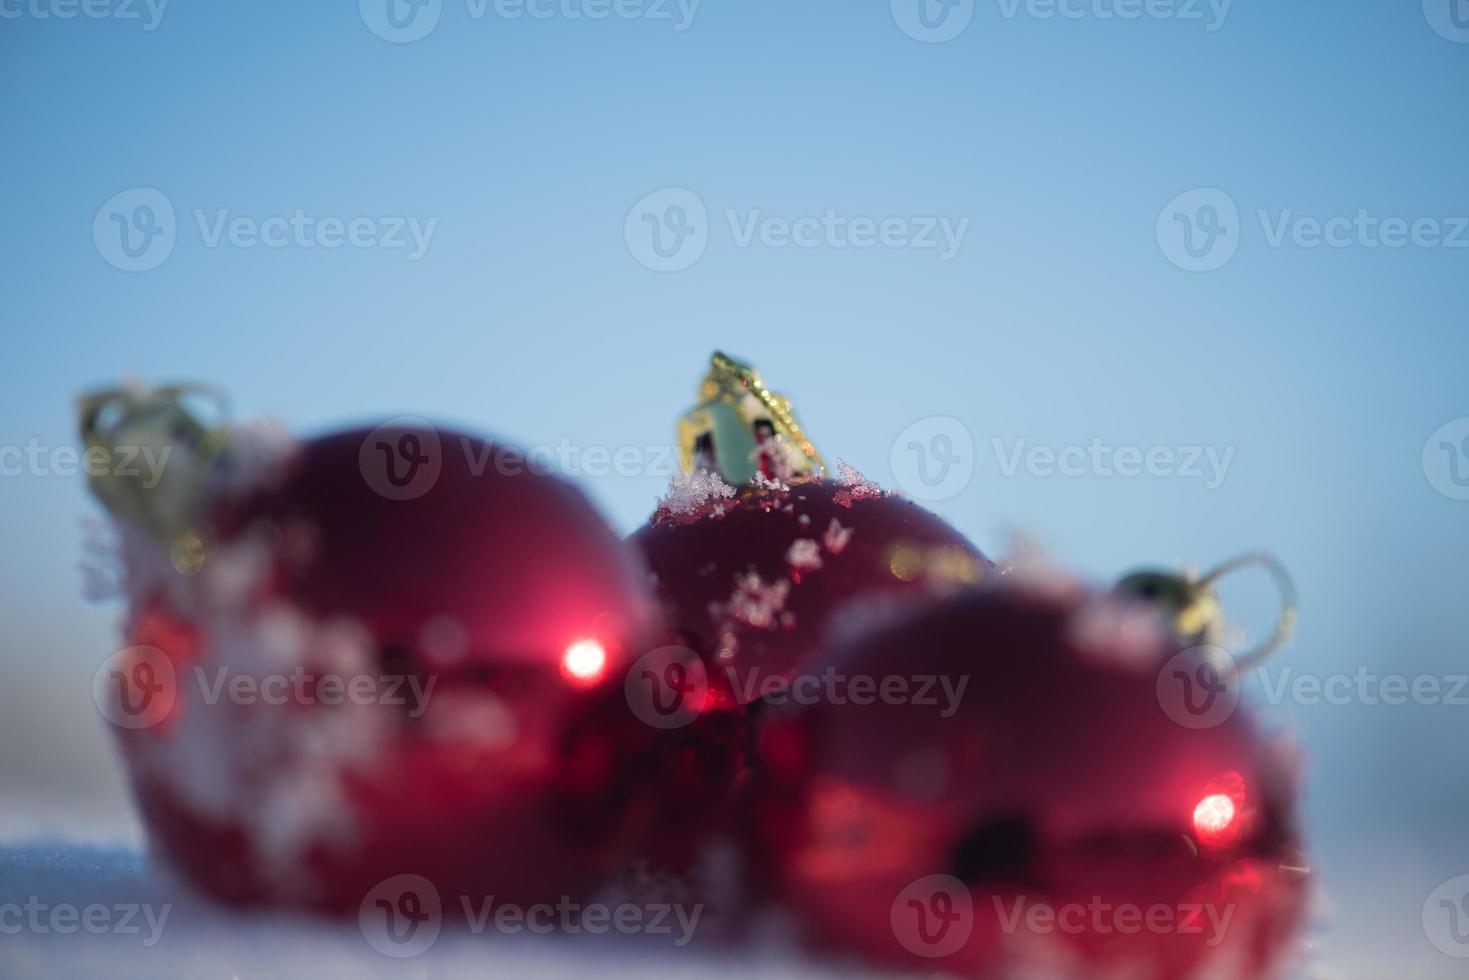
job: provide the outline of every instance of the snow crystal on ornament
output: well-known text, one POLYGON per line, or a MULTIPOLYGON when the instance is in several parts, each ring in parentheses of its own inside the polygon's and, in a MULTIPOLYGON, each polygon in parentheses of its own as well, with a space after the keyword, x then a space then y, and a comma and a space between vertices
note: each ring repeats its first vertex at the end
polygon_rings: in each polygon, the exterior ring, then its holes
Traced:
POLYGON ((809 539, 796 539, 790 546, 787 552, 786 559, 793 568, 804 570, 814 570, 822 567, 822 560, 820 556, 820 547, 816 541, 809 539))
POLYGON ((868 479, 854 467, 842 459, 838 459, 836 482, 845 487, 853 500, 877 498, 882 498, 886 494, 877 483, 868 479))
POLYGON ((736 577, 735 589, 726 603, 717 605, 720 611, 737 621, 758 629, 775 629, 779 614, 784 608, 792 585, 787 579, 779 579, 772 583, 765 583, 757 572, 752 571, 736 577))
POLYGON ((844 551, 851 539, 855 529, 844 527, 836 518, 832 518, 823 537, 823 543, 827 551, 834 555, 839 555, 844 551))
POLYGON ((683 476, 670 478, 668 489, 659 506, 675 516, 690 516, 710 502, 733 498, 736 490, 715 473, 701 470, 683 476))
POLYGON ((788 492, 790 489, 789 485, 778 479, 769 478, 762 472, 756 471, 752 479, 751 484, 754 488, 779 492, 788 492))

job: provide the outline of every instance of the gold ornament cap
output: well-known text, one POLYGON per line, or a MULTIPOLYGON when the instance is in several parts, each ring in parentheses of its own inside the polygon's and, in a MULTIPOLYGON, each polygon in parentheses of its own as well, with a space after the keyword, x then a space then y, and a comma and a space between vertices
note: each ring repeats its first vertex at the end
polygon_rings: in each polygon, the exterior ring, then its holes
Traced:
POLYGON ((798 422, 789 399, 769 390, 754 367, 716 350, 699 389, 699 403, 680 418, 677 435, 681 465, 686 473, 715 472, 727 483, 738 488, 753 484, 758 477, 781 482, 818 476, 826 470, 826 464, 798 422))

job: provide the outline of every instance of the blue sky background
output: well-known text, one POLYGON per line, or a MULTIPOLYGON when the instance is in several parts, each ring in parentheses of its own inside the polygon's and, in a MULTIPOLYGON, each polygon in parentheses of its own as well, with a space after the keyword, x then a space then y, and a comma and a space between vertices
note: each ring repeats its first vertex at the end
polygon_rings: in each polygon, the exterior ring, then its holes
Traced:
MULTIPOLYGON (((0 446, 71 444, 71 398, 122 375, 215 381, 231 390, 240 415, 272 413, 300 432, 409 412, 496 433, 526 445, 645 446, 667 442, 713 347, 750 358, 796 405, 822 449, 891 484, 890 449, 901 431, 932 415, 961 419, 972 441, 973 477, 959 494, 931 505, 992 553, 1004 551, 1012 527, 1034 534, 1065 564, 1101 580, 1140 563, 1211 563, 1247 548, 1271 548, 1291 566, 1302 594, 1301 630, 1278 664, 1307 672, 1464 673, 1469 504, 1438 493, 1420 458, 1431 432, 1469 413, 1468 248, 1272 247, 1256 213, 1448 219, 1469 214, 1469 46, 1437 33, 1419 3, 1235 2, 1222 23, 1156 18, 1044 18, 978 1, 966 31, 942 44, 905 35, 886 2, 704 0, 687 31, 658 19, 473 18, 463 0, 444 0, 438 25, 422 40, 394 44, 373 35, 354 3, 169 4, 151 32, 135 20, 44 19, 8 0, 0 27, 0 321, 9 371, 0 395, 0 446), (831 208, 846 216, 969 218, 968 236, 952 261, 931 250, 739 247, 723 214, 819 215, 831 208), (402 249, 205 246, 194 211, 266 218, 301 209, 312 216, 438 219, 427 254, 413 262, 402 249), (1004 476, 991 443, 1235 447, 1219 488, 1188 477, 1004 476), (92 237, 102 203, 136 186, 162 190, 177 212, 177 246, 158 268, 130 274, 108 264, 92 237), (708 209, 709 247, 687 270, 646 269, 623 236, 630 208, 665 187, 690 188, 708 209), (1193 188, 1220 188, 1239 207, 1234 256, 1216 271, 1188 273, 1169 260, 1154 229, 1166 204, 1193 188)), ((1448 978, 1461 966, 1425 940, 1421 904, 1440 881, 1469 872, 1468 706, 1283 705, 1269 714, 1299 732, 1309 759, 1313 851, 1327 889, 1322 949, 1347 977, 1389 968, 1448 978)), ((117 609, 80 599, 78 518, 91 511, 81 479, 29 473, 1 478, 0 614, 8 626, 0 650, 0 831, 14 840, 46 832, 129 836, 131 821, 89 696, 91 671, 113 649, 117 609)), ((650 512, 662 475, 583 480, 617 527, 629 532, 650 512)), ((1249 594, 1239 609, 1267 615, 1249 594)))

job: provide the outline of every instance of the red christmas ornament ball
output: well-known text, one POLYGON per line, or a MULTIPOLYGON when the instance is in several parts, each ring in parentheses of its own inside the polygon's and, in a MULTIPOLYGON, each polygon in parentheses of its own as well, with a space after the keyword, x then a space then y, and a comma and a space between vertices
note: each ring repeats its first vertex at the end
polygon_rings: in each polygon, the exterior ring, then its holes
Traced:
POLYGON ((128 549, 134 603, 129 642, 102 686, 150 835, 160 852, 203 889, 231 903, 292 905, 352 913, 387 879, 404 874, 451 905, 458 895, 494 895, 503 902, 532 903, 582 895, 621 861, 623 844, 640 811, 614 743, 573 737, 576 719, 615 686, 654 628, 644 572, 577 489, 533 468, 513 449, 412 423, 336 434, 297 445, 241 493, 222 493, 199 535, 208 556, 181 575, 148 546, 128 549), (158 696, 148 718, 129 713, 149 691, 158 696))
POLYGON ((942 602, 846 645, 825 660, 845 677, 872 677, 902 696, 824 701, 774 718, 763 733, 755 799, 755 845, 776 891, 816 940, 856 949, 880 961, 980 977, 1032 975, 1172 980, 1203 975, 1270 977, 1288 955, 1308 898, 1295 827, 1296 764, 1290 751, 1262 732, 1241 705, 1198 715, 1169 692, 1175 678, 1218 667, 1191 650, 1180 654, 1153 611, 1064 585, 1022 586, 1008 582, 942 602))
POLYGON ((952 590, 977 581, 990 566, 977 550, 938 517, 848 472, 846 480, 802 479, 785 484, 767 480, 739 491, 705 474, 674 490, 631 540, 651 570, 671 633, 666 641, 690 651, 687 664, 658 664, 633 679, 629 699, 648 710, 683 680, 697 704, 682 727, 662 733, 654 766, 663 799, 643 853, 654 866, 687 871, 710 838, 743 836, 745 811, 740 789, 750 759, 751 709, 768 697, 779 701, 797 672, 827 638, 839 613, 866 613, 952 590))
POLYGON ((899 602, 948 592, 979 581, 992 566, 977 549, 944 521, 910 501, 884 491, 848 470, 843 480, 811 478, 784 484, 767 483, 738 491, 708 478, 676 491, 631 539, 652 572, 658 595, 678 640, 705 658, 716 705, 746 705, 780 689, 825 642, 839 613, 870 614, 899 602))

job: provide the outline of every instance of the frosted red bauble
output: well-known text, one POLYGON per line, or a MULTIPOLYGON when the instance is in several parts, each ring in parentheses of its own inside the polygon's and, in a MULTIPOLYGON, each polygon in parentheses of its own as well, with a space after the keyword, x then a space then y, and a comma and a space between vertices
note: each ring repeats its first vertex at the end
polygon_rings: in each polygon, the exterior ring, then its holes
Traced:
POLYGON ((654 631, 645 573, 575 487, 533 470, 520 455, 478 438, 409 425, 340 433, 297 445, 253 480, 247 493, 223 492, 202 535, 206 558, 180 574, 142 546, 127 555, 134 603, 121 677, 161 651, 166 659, 140 677, 168 679, 167 709, 145 726, 118 728, 141 810, 156 849, 199 887, 230 902, 353 911, 387 878, 408 873, 432 884, 451 913, 465 894, 524 904, 584 895, 618 865, 638 808, 615 744, 578 737, 574 725, 590 704, 603 702, 654 631), (302 685, 274 703, 212 687, 220 679, 250 684, 303 675, 302 685), (359 684, 363 698, 343 697, 329 677, 359 684))
POLYGON ((771 719, 760 744, 752 859, 768 872, 769 884, 812 939, 912 969, 985 977, 1111 977, 1158 980, 1203 976, 1267 977, 1289 962, 1308 896, 1296 832, 1296 764, 1293 754, 1261 729, 1241 704, 1203 719, 1182 713, 1168 686, 1203 665, 1181 655, 1152 611, 1052 582, 1040 587, 1001 584, 946 601, 849 643, 822 659, 846 677, 901 678, 910 697, 806 705, 771 719))
POLYGON ((909 600, 947 593, 979 581, 992 567, 978 550, 943 520, 915 504, 854 476, 848 480, 810 479, 772 488, 758 487, 694 500, 666 502, 631 539, 652 571, 658 594, 679 641, 700 652, 709 664, 711 683, 741 705, 756 701, 796 674, 803 664, 843 623, 855 628, 909 600))

